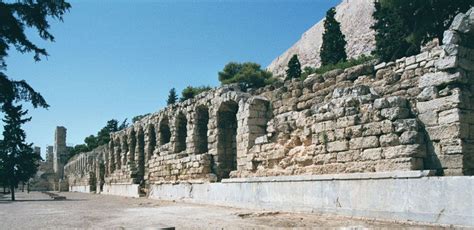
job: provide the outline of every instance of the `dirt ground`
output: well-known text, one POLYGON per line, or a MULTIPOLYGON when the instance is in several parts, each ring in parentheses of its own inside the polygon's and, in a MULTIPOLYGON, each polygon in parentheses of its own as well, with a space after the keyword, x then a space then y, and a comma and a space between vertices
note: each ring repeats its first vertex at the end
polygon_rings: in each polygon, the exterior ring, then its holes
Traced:
POLYGON ((23 193, 19 192, 17 196, 18 201, 14 202, 9 201, 9 195, 0 195, 0 229, 92 229, 160 229, 173 226, 177 229, 257 229, 296 228, 300 229, 321 228, 364 229, 368 228, 427 229, 436 227, 412 224, 358 219, 345 217, 295 213, 271 212, 250 210, 216 206, 191 204, 179 202, 160 201, 143 198, 129 198, 114 196, 77 193, 60 193, 68 198, 63 201, 54 201, 48 196, 39 192, 23 193))

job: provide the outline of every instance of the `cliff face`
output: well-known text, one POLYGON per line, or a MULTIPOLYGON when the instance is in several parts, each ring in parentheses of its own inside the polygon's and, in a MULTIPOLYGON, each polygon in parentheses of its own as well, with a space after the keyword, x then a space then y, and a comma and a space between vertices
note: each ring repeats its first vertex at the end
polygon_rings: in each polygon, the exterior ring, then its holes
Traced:
MULTIPOLYGON (((369 54, 374 49, 375 45, 374 31, 370 29, 374 21, 372 16, 374 9, 373 0, 343 0, 336 8, 336 18, 341 24, 341 29, 346 38, 347 43, 346 50, 349 58, 360 56, 362 54, 369 54)), ((320 66, 320 59, 319 55, 322 42, 322 35, 324 31, 324 18, 303 34, 300 40, 298 41, 285 52, 274 60, 267 68, 271 72, 276 75, 284 75, 287 64, 292 55, 297 54, 303 68, 307 66, 316 67, 320 66)))

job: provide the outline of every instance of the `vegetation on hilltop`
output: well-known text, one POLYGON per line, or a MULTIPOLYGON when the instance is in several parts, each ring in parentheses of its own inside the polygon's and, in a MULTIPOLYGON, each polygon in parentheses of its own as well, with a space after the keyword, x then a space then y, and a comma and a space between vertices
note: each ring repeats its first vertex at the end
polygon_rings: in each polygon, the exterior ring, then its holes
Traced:
POLYGON ((455 16, 459 13, 467 11, 470 7, 474 6, 474 1, 470 0, 462 0, 458 1, 448 0, 433 0, 429 1, 423 0, 404 1, 396 0, 381 0, 375 2, 375 12, 372 14, 376 22, 372 27, 375 31, 376 48, 373 53, 383 61, 392 61, 399 58, 416 54, 420 52, 420 47, 436 38, 442 43, 444 30, 447 30, 455 16))
POLYGON ((180 99, 181 102, 185 101, 185 100, 193 98, 197 95, 203 92, 208 91, 212 89, 210 86, 198 86, 200 87, 187 86, 186 88, 182 90, 182 95, 180 99))
POLYGON ((254 89, 262 87, 272 82, 272 73, 268 71, 261 69, 260 65, 256 63, 250 62, 239 63, 235 62, 230 62, 225 66, 223 70, 218 73, 219 80, 223 85, 237 83, 244 91, 252 88, 254 89))

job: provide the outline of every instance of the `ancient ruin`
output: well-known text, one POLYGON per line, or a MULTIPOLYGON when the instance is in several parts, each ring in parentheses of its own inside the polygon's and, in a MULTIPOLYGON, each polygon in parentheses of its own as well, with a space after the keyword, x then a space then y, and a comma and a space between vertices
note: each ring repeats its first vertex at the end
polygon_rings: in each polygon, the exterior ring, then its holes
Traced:
MULTIPOLYGON (((159 193, 162 184, 196 184, 231 181, 237 179, 252 181, 256 177, 363 173, 408 172, 416 170, 430 170, 428 175, 447 176, 474 175, 474 169, 474 36, 474 9, 464 14, 459 14, 445 34, 442 46, 427 47, 420 54, 388 63, 369 63, 342 70, 338 69, 321 75, 311 75, 303 81, 293 80, 275 84, 256 90, 245 92, 233 85, 221 87, 201 94, 194 98, 165 108, 142 119, 126 129, 112 134, 110 143, 87 153, 83 153, 73 158, 65 165, 64 170, 71 191, 92 192, 131 196, 148 196, 159 193)), ((56 146, 55 155, 57 151, 63 147, 56 146)))

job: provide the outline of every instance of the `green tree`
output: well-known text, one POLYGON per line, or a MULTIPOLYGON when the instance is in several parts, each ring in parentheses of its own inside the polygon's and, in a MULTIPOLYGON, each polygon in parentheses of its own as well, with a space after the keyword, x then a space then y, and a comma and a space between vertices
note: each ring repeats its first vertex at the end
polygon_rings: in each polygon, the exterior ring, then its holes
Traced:
POLYGON ((230 62, 225 66, 223 70, 218 73, 219 80, 223 85, 227 84, 238 83, 242 89, 242 90, 246 90, 250 88, 258 88, 262 87, 271 82, 272 78, 272 74, 266 70, 262 70, 260 65, 255 63, 249 62, 242 63, 230 62))
MULTIPOLYGON (((33 154, 32 147, 24 142, 24 132, 20 125, 30 120, 20 118, 27 113, 21 110, 21 106, 17 106, 12 103, 21 101, 30 102, 34 108, 41 107, 45 108, 49 107, 44 98, 37 92, 24 80, 20 81, 10 79, 3 71, 7 68, 6 59, 11 46, 21 53, 26 53, 33 52, 35 61, 39 61, 42 56, 47 56, 48 54, 44 48, 40 48, 30 41, 25 33, 25 29, 31 29, 38 32, 40 38, 47 41, 54 41, 54 36, 49 32, 50 26, 48 20, 50 18, 62 21, 64 14, 70 9, 71 5, 63 0, 32 0, 30 1, 20 0, 7 2, 0 1, 0 102, 1 110, 5 115, 4 139, 0 147, 0 177, 10 185, 16 186, 19 182, 25 182, 29 177, 35 173, 37 169, 36 160, 36 154, 33 154)), ((15 200, 14 191, 12 188, 12 199, 15 200)))
POLYGON ((336 11, 334 7, 327 10, 326 17, 324 23, 324 28, 325 30, 323 34, 322 45, 320 52, 320 56, 322 65, 335 64, 342 61, 346 61, 347 55, 345 49, 346 44, 345 37, 342 33, 340 28, 340 24, 335 18, 336 11))
POLYGON ((2 109, 5 112, 3 137, 0 148, 0 162, 3 164, 0 168, 5 181, 8 185, 11 191, 11 199, 15 201, 15 187, 21 182, 25 183, 36 174, 39 161, 42 157, 33 151, 32 144, 25 142, 26 135, 21 126, 32 119, 30 118, 23 118, 27 113, 27 111, 23 111, 21 105, 14 105, 13 102, 7 102, 3 104, 2 109))
POLYGON ((76 145, 71 149, 69 151, 68 160, 75 155, 79 154, 79 153, 91 151, 99 146, 109 143, 110 139, 110 134, 124 129, 129 126, 126 119, 119 124, 118 120, 112 119, 106 122, 108 123, 98 132, 96 136, 92 135, 89 136, 84 139, 84 144, 80 144, 76 145))
POLYGON ((193 98, 197 95, 203 92, 208 91, 212 89, 210 86, 201 86, 197 87, 189 86, 184 89, 183 89, 181 98, 180 99, 181 102, 185 101, 185 100, 193 98))
POLYGON ((149 113, 145 113, 147 114, 139 115, 138 115, 132 118, 132 123, 134 123, 151 114, 149 113))
POLYGON ((391 61, 401 57, 413 55, 420 52, 421 46, 436 38, 442 43, 443 34, 448 28, 454 18, 458 13, 467 11, 470 7, 474 6, 474 1, 470 0, 466 1, 438 0, 432 0, 428 1, 424 0, 403 1, 395 0, 380 0, 375 3, 375 9, 373 16, 376 21, 372 27, 376 33, 376 48, 373 52, 383 61, 391 61))
POLYGON ((286 70, 287 78, 290 79, 296 78, 300 78, 302 73, 301 66, 297 55, 296 54, 292 56, 292 57, 288 63, 288 69, 286 70))
POLYGON ((15 49, 21 53, 33 52, 35 61, 39 61, 42 56, 47 56, 48 54, 44 48, 40 48, 30 41, 25 33, 25 28, 29 28, 38 31, 40 38, 49 41, 54 41, 54 36, 49 32, 50 26, 48 21, 48 17, 62 21, 64 14, 70 9, 71 5, 63 0, 57 0, 27 1, 24 0, 20 1, 15 1, 11 3, 0 1, 0 94, 0 105, 15 100, 26 101, 31 102, 34 107, 43 107, 47 109, 48 105, 42 96, 24 81, 17 81, 9 79, 2 71, 6 69, 7 65, 5 60, 12 45, 15 49))
POLYGON ((177 92, 176 94, 176 90, 177 89, 173 88, 169 91, 169 93, 167 101, 167 105, 171 105, 176 103, 178 99, 177 92))

